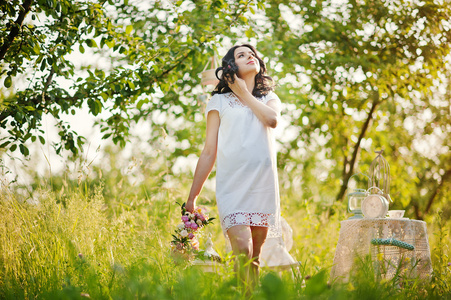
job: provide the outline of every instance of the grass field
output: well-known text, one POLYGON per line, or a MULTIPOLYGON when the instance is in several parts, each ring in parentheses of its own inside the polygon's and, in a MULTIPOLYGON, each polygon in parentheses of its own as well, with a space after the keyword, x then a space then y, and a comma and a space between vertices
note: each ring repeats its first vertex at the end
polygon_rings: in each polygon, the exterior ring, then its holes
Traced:
MULTIPOLYGON (((450 221, 441 220, 440 213, 427 218, 429 239, 434 272, 428 282, 398 277, 391 280, 376 280, 370 263, 363 263, 347 285, 330 282, 329 275, 332 264, 341 221, 347 218, 345 206, 341 204, 327 206, 308 200, 301 200, 294 194, 282 193, 282 214, 293 229, 294 246, 290 252, 299 263, 298 271, 273 272, 269 270, 262 270, 259 285, 251 295, 245 293, 243 287, 235 281, 231 256, 225 252, 225 243, 218 221, 206 227, 200 240, 202 249, 207 236, 211 235, 216 249, 225 258, 225 263, 214 273, 208 273, 183 261, 175 262, 171 254, 170 246, 171 234, 179 220, 179 208, 176 202, 183 202, 188 190, 188 180, 180 180, 178 185, 144 191, 142 186, 115 188, 104 184, 88 185, 82 182, 77 186, 62 188, 36 188, 31 201, 7 188, 3 187, 0 199, 0 299, 245 299, 451 299, 450 221)), ((217 216, 212 193, 207 188, 199 202, 209 209, 211 218, 217 216)))

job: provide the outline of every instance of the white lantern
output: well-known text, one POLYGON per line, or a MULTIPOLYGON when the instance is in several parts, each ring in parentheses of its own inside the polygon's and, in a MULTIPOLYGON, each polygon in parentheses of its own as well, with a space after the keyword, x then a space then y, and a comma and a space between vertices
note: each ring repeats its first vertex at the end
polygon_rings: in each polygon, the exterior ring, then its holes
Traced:
POLYGON ((366 190, 364 189, 353 189, 352 192, 348 193, 348 212, 355 214, 348 219, 359 219, 363 218, 361 206, 363 201, 366 197, 366 190))
POLYGON ((362 203, 363 201, 366 197, 368 195, 366 189, 359 188, 355 188, 351 190, 349 190, 349 183, 354 176, 356 176, 360 175, 364 176, 369 180, 367 181, 371 181, 371 180, 367 175, 360 173, 358 173, 351 176, 348 181, 348 204, 347 209, 348 207, 348 212, 355 214, 348 219, 359 219, 363 218, 362 211, 361 206, 362 208, 362 203))

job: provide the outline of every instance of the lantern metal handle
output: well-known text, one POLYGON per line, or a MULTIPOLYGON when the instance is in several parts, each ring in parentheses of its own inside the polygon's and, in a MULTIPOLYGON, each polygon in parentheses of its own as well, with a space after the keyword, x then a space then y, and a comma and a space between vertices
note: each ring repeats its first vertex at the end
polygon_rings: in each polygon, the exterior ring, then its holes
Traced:
POLYGON ((378 151, 374 152, 378 154, 371 164, 369 172, 373 183, 369 183, 368 187, 374 186, 379 188, 383 191, 383 195, 391 202, 392 202, 390 195, 390 184, 391 180, 390 175, 390 167, 386 159, 382 156, 383 150, 378 151))
POLYGON ((384 193, 380 188, 373 186, 374 187, 370 187, 367 191, 367 193, 370 193, 370 190, 373 189, 377 189, 379 192, 379 194, 384 195, 384 193))
POLYGON ((371 187, 371 182, 372 182, 370 177, 367 175, 363 173, 355 173, 357 174, 353 174, 348 180, 347 185, 347 189, 349 186, 349 182, 351 181, 352 177, 359 175, 361 175, 365 176, 368 180, 369 187, 370 185, 371 187))

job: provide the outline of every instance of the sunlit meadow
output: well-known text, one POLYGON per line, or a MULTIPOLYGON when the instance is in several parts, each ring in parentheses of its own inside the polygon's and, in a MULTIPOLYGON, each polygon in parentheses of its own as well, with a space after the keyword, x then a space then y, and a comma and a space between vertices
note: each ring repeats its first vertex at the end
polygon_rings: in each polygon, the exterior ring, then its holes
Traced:
MULTIPOLYGON (((434 272, 429 280, 425 281, 404 278, 400 275, 391 280, 377 280, 369 262, 363 261, 349 283, 343 284, 331 281, 329 276, 340 229, 340 221, 348 218, 345 204, 326 205, 306 199, 293 190, 282 190, 282 214, 293 229, 294 245, 290 252, 299 265, 293 269, 283 271, 262 269, 259 285, 250 293, 235 279, 232 255, 227 251, 218 220, 204 228, 199 239, 201 248, 205 247, 207 237, 211 236, 216 250, 224 260, 213 273, 171 255, 171 234, 180 221, 180 208, 177 203, 183 202, 188 192, 191 178, 185 175, 168 175, 164 165, 155 162, 136 166, 146 179, 135 184, 127 171, 123 174, 113 167, 109 172, 93 166, 90 174, 68 174, 35 179, 31 198, 3 181, 0 200, 0 299, 7 299, 200 299, 430 299, 445 299, 451 297, 451 279, 449 251, 450 224, 439 214, 432 215, 427 221, 434 272)), ((217 217, 213 190, 205 188, 199 203, 206 207, 210 217, 217 217)))

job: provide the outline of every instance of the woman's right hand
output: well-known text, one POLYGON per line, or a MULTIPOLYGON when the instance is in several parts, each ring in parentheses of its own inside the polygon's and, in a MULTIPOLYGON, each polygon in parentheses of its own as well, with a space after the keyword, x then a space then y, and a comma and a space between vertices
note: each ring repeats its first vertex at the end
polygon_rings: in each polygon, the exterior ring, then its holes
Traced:
POLYGON ((227 82, 229 87, 232 91, 233 93, 239 97, 243 97, 246 92, 249 92, 245 81, 237 76, 238 75, 234 74, 234 80, 233 84, 229 79, 227 82))
POLYGON ((185 207, 185 208, 188 212, 193 213, 195 207, 194 202, 195 201, 187 201, 185 207))

